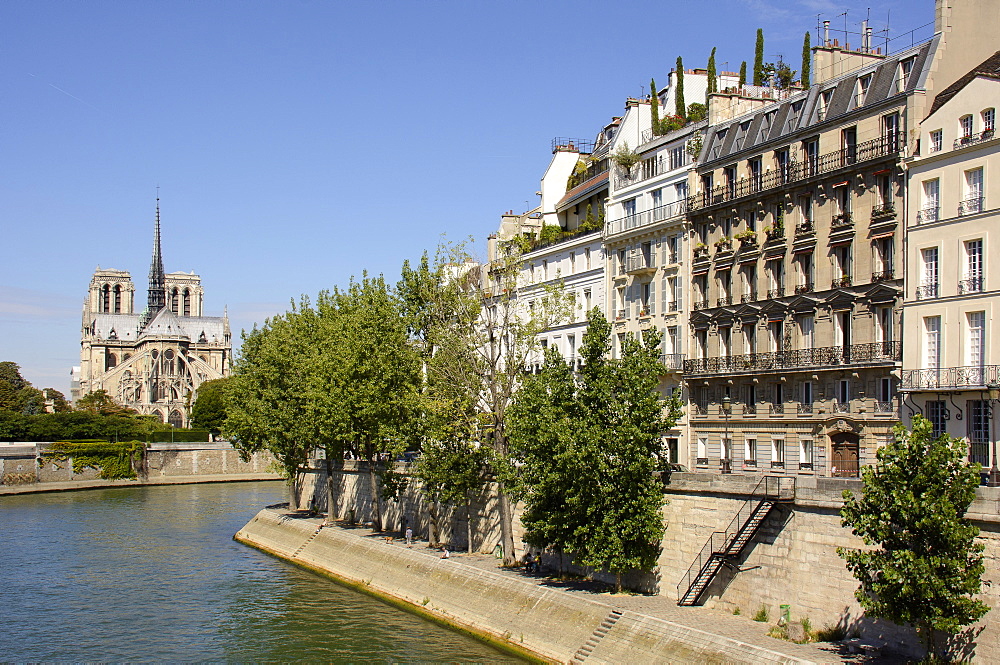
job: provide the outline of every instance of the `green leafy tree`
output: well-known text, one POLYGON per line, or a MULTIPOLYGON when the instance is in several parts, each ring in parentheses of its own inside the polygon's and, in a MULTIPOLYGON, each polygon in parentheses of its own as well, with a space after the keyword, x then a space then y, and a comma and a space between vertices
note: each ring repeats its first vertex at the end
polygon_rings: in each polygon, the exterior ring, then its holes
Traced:
POLYGON ((764 41, 763 30, 758 27, 756 39, 753 78, 753 85, 758 86, 764 85, 765 78, 764 65, 764 41))
POLYGON ((581 564, 613 572, 620 590, 622 574, 630 569, 651 570, 655 565, 664 528, 660 511, 663 503, 662 488, 654 476, 662 455, 661 434, 679 418, 680 407, 675 398, 661 403, 657 391, 659 378, 658 337, 654 332, 639 340, 627 337, 620 360, 609 360, 610 326, 599 310, 594 310, 580 350, 585 363, 577 382, 555 350, 549 352, 543 372, 538 377, 528 379, 512 411, 512 435, 517 452, 523 456, 522 477, 528 543, 573 551, 581 564))
POLYGON ((873 550, 837 549, 860 584, 855 596, 868 614, 900 624, 917 626, 930 655, 936 656, 934 633, 938 630, 953 633, 981 618, 990 608, 975 596, 981 591, 984 545, 975 541, 980 530, 964 517, 980 482, 980 465, 966 462, 967 442, 947 435, 933 438, 931 422, 919 415, 914 418, 912 432, 898 424, 894 441, 878 450, 876 464, 862 469, 863 495, 857 496, 845 490, 841 522, 873 550))
POLYGON ((742 61, 739 73, 739 80, 738 84, 740 88, 744 87, 746 85, 747 77, 747 61, 742 61))
POLYGON ((61 413, 70 411, 71 407, 69 403, 65 398, 64 394, 61 392, 52 388, 47 388, 43 390, 45 400, 47 403, 51 402, 54 413, 61 413))
POLYGON ((32 415, 45 412, 45 398, 43 392, 33 387, 21 374, 20 365, 11 361, 0 362, 0 412, 6 411, 26 415, 32 415))
POLYGON ((228 377, 203 382, 198 388, 195 399, 191 409, 191 420, 196 427, 207 430, 215 434, 220 434, 226 417, 226 389, 229 381, 228 377))
POLYGON ((659 135, 659 102, 658 93, 655 82, 655 79, 651 79, 650 84, 651 125, 654 135, 659 135))
POLYGON ((686 106, 684 96, 684 71, 682 57, 678 55, 676 62, 676 71, 677 79, 675 97, 675 114, 681 116, 685 116, 686 106))
POLYGON ((123 406, 119 404, 103 389, 99 389, 91 392, 81 397, 76 403, 76 409, 80 411, 101 415, 116 415, 137 414, 135 410, 123 406))
POLYGON ((810 86, 811 62, 811 38, 810 33, 806 30, 803 41, 801 71, 801 83, 803 88, 807 90, 810 86))
POLYGON ((790 88, 796 73, 793 69, 792 71, 787 64, 780 60, 773 70, 773 74, 777 82, 777 87, 781 89, 786 89, 790 88))
POLYGON ((707 79, 706 102, 707 104, 708 96, 718 91, 718 80, 715 55, 717 48, 713 47, 708 61, 707 70, 707 79))
POLYGON ((699 122, 703 120, 707 117, 707 106, 696 102, 689 105, 687 115, 690 122, 699 122))

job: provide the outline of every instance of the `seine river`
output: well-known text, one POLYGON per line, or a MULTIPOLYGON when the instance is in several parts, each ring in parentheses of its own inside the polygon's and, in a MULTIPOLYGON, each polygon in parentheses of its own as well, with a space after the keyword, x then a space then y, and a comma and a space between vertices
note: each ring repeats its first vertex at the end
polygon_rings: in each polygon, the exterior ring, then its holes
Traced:
POLYGON ((128 488, 0 497, 0 661, 288 661, 391 662, 517 662, 510 655, 232 541, 232 535, 262 507, 284 500, 284 486, 280 481, 128 488))

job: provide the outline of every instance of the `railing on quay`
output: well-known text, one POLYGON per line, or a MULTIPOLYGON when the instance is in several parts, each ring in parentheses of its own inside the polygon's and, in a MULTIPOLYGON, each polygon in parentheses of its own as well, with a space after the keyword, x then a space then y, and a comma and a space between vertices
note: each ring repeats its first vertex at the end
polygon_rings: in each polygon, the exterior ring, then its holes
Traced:
POLYGON ((902 357, 901 341, 888 341, 852 345, 758 353, 709 358, 689 359, 684 362, 684 374, 704 374, 798 368, 821 367, 868 363, 881 363, 901 361, 902 357))
POLYGON ((694 210, 714 206, 782 187, 869 161, 898 154, 902 141, 896 136, 885 136, 829 153, 806 158, 803 162, 790 162, 782 168, 762 174, 719 185, 706 192, 697 193, 689 197, 689 209, 694 210))

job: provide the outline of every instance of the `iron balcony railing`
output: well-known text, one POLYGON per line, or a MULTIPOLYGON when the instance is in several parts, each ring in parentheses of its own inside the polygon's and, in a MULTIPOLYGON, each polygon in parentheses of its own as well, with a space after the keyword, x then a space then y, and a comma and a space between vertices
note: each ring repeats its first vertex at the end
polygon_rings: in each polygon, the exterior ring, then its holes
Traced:
POLYGON ((656 266, 655 255, 655 251, 652 250, 647 253, 643 252, 633 253, 627 257, 625 272, 631 274, 641 273, 655 270, 656 266))
POLYGON ((885 281, 889 281, 894 279, 894 271, 892 268, 888 268, 882 271, 873 273, 872 276, 872 283, 882 282, 885 281))
POLYGON ((1000 383, 1000 365, 982 365, 924 369, 903 370, 902 375, 901 390, 909 391, 970 390, 985 390, 988 384, 1000 383))
POLYGON ((795 227, 795 235, 797 236, 806 235, 810 233, 814 232, 814 226, 811 220, 807 219, 797 223, 795 227))
POLYGON ((960 202, 958 209, 958 215, 963 216, 982 212, 984 208, 983 203, 983 197, 979 196, 980 197, 970 197, 960 202))
POLYGON ((932 299, 938 297, 939 286, 937 282, 929 282, 915 289, 915 295, 918 300, 932 299))
POLYGON ((696 210, 759 194, 865 162, 898 154, 901 142, 897 136, 885 136, 823 155, 808 157, 802 162, 790 162, 784 167, 756 176, 747 177, 734 182, 724 183, 714 187, 706 192, 702 192, 689 197, 690 209, 696 210))
POLYGON ((660 357, 660 361, 667 369, 674 370, 682 370, 685 357, 685 354, 671 353, 663 353, 660 357))
POLYGON ((981 292, 983 289, 984 279, 982 275, 974 275, 962 280, 960 280, 958 284, 958 290, 959 294, 981 292))
POLYGON ((916 222, 917 224, 934 222, 938 220, 939 216, 939 207, 935 206, 929 206, 917 211, 916 218, 916 222))
POLYGON ((747 372, 797 368, 828 367, 844 365, 899 362, 902 358, 901 341, 886 341, 851 345, 759 353, 722 357, 691 359, 684 361, 684 374, 710 374, 736 372, 747 372))
POLYGON ((676 202, 659 206, 648 211, 629 215, 606 222, 605 227, 605 237, 648 226, 680 216, 687 212, 687 200, 682 200, 676 202))
POLYGON ((814 291, 814 285, 812 281, 808 281, 803 284, 796 285, 794 289, 795 294, 799 294, 808 293, 814 291))
POLYGON ((972 134, 958 138, 954 141, 953 148, 956 149, 984 142, 990 140, 994 137, 994 129, 989 129, 977 134, 972 134))
POLYGON ((853 218, 851 212, 844 212, 834 216, 830 227, 834 230, 844 230, 842 229, 853 227, 853 218))

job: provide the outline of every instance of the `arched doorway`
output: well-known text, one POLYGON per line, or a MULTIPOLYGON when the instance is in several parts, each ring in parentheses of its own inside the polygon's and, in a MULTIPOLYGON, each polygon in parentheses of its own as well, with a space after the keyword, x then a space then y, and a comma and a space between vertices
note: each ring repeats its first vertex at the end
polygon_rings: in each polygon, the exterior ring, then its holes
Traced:
POLYGON ((831 475, 837 477, 859 477, 859 435, 848 432, 838 432, 830 434, 831 446, 831 475))

